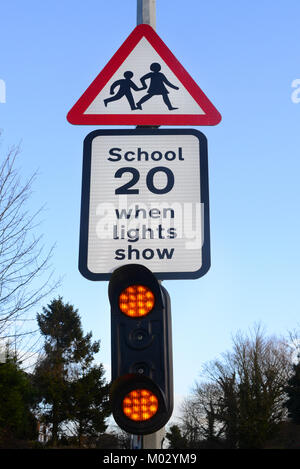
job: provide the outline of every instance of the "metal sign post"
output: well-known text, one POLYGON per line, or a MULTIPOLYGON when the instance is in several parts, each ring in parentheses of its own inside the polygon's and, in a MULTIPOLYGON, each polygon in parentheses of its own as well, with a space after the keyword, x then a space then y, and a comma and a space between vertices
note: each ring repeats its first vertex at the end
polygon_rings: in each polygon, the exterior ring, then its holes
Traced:
MULTIPOLYGON (((148 24, 154 28, 152 29, 156 29, 156 0, 137 0, 137 25, 142 24, 148 24)), ((164 430, 164 426, 162 429, 158 431, 151 435, 140 436, 139 443, 139 449, 159 449, 161 446, 161 441, 158 441, 159 437, 164 430)), ((137 441, 134 435, 131 442, 135 442, 137 441)))
POLYGON ((146 24, 150 25, 153 29, 156 29, 156 0, 137 0, 137 25, 142 24, 146 24))

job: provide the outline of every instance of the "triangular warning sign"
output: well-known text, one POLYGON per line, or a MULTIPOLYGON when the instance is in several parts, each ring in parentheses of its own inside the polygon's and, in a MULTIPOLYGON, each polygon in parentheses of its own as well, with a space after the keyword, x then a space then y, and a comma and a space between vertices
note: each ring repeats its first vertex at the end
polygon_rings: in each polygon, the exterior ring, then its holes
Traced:
POLYGON ((84 125, 215 125, 221 121, 221 115, 153 29, 150 25, 142 24, 135 28, 123 44, 69 112, 67 118, 71 124, 84 125))

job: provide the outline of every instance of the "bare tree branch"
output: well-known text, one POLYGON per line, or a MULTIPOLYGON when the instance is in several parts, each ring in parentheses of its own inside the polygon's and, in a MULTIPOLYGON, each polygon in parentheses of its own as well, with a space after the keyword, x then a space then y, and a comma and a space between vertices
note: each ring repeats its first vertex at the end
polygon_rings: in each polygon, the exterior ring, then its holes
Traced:
POLYGON ((40 224, 39 217, 43 207, 32 214, 28 207, 32 186, 36 178, 36 172, 23 183, 16 167, 17 158, 20 152, 19 146, 13 146, 7 153, 5 157, 0 159, 0 340, 10 339, 12 335, 16 341, 28 332, 16 332, 16 323, 19 330, 22 324, 22 320, 26 320, 26 313, 48 295, 56 289, 60 282, 53 279, 55 273, 50 270, 50 264, 53 253, 54 246, 47 250, 43 244, 43 235, 36 235, 36 230, 40 224))

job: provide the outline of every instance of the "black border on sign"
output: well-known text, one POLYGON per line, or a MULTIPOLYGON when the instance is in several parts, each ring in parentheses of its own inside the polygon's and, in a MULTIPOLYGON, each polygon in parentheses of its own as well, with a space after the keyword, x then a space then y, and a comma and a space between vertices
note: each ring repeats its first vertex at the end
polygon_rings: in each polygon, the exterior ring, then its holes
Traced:
POLYGON ((87 135, 84 141, 83 152, 82 186, 81 195, 80 237, 79 246, 79 272, 86 278, 90 280, 97 281, 110 280, 112 273, 96 273, 89 271, 87 265, 88 243, 89 210, 90 192, 91 166, 91 151, 93 139, 99 136, 110 136, 151 135, 193 135, 198 138, 200 147, 200 199, 204 206, 204 242, 202 248, 202 265, 199 270, 190 272, 152 272, 158 279, 165 280, 194 279, 199 278, 206 274, 210 267, 210 245, 209 210, 209 195, 208 172, 207 140, 204 134, 197 130, 193 129, 162 129, 136 128, 138 129, 104 130, 101 129, 93 131, 87 135))

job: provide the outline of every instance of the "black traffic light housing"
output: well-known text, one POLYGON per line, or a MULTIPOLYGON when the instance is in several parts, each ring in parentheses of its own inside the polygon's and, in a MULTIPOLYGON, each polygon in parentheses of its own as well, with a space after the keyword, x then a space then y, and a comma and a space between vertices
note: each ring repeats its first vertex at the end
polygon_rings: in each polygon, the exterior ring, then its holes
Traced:
POLYGON ((137 264, 128 264, 117 269, 113 272, 109 285, 109 298, 111 306, 111 327, 112 375, 111 398, 112 409, 115 420, 120 427, 131 434, 150 434, 162 428, 170 418, 173 410, 173 375, 172 352, 171 315, 170 297, 165 288, 161 286, 153 273, 143 265, 137 264), (158 400, 158 410, 150 419, 142 421, 133 421, 124 414, 122 407, 123 398, 132 390, 144 388, 153 392, 158 400), (155 300, 153 309, 146 315, 142 317, 130 317, 123 313, 119 306, 119 296, 126 288, 133 285, 141 285, 149 288, 153 293, 155 300))

